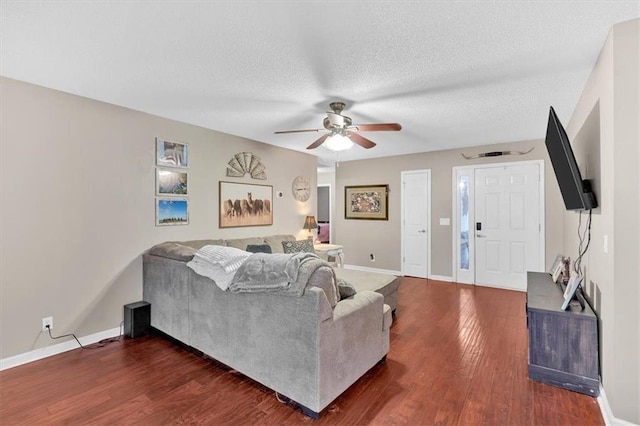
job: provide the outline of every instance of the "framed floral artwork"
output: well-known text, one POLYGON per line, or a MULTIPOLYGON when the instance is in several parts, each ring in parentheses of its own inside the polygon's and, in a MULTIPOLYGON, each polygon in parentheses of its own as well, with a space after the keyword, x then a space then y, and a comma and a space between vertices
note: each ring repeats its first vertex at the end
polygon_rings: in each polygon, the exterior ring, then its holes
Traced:
POLYGON ((363 185, 361 186, 345 186, 345 219, 385 220, 388 220, 388 199, 389 185, 363 185))

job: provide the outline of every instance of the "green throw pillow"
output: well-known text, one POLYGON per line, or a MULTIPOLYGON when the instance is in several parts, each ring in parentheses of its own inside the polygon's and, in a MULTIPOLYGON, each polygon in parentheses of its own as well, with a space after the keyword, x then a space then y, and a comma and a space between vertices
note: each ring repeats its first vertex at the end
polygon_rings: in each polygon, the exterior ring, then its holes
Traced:
POLYGON ((251 245, 247 245, 246 250, 247 252, 256 253, 267 253, 271 254, 272 252, 270 245, 266 244, 258 245, 249 244, 251 245))
POLYGON ((340 296, 340 300, 350 297, 356 294, 356 289, 349 283, 343 279, 338 277, 337 282, 340 296))
POLYGON ((290 241, 283 241, 282 244, 284 253, 293 253, 306 252, 315 253, 313 245, 313 240, 307 239, 308 240, 290 241))

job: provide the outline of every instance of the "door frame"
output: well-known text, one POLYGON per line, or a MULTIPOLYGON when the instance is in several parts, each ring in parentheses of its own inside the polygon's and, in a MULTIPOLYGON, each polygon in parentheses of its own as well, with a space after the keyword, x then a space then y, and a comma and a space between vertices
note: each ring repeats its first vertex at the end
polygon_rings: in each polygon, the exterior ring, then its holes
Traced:
POLYGON ((401 192, 401 214, 400 218, 401 234, 401 249, 400 256, 401 272, 404 277, 404 261, 403 261, 405 252, 404 217, 404 200, 405 196, 404 191, 404 178, 406 175, 420 173, 426 173, 427 177, 427 210, 429 215, 429 219, 427 222, 427 269, 426 274, 429 279, 431 276, 431 261, 432 257, 431 250, 432 233, 431 235, 432 209, 432 184, 431 169, 420 169, 418 170, 413 170, 401 171, 401 178, 400 182, 401 192))
MULTIPOLYGON (((321 183, 323 184, 318 183, 315 187, 328 187, 329 189, 329 212, 330 238, 329 243, 332 244, 334 239, 333 230, 334 225, 333 220, 334 220, 333 207, 333 200, 332 187, 331 183, 321 183)), ((317 210, 318 206, 316 206, 316 218, 317 216, 317 210)))
POLYGON ((539 222, 540 226, 539 239, 538 263, 542 271, 545 265, 545 245, 546 241, 545 204, 546 199, 545 188, 545 177, 544 160, 526 160, 519 161, 479 164, 464 166, 453 166, 452 171, 452 209, 453 215, 452 222, 452 276, 454 282, 475 285, 475 238, 470 238, 469 271, 460 270, 458 266, 460 263, 458 245, 459 247, 460 224, 458 220, 460 216, 460 206, 457 189, 459 172, 468 171, 470 179, 469 188, 469 212, 470 230, 475 236, 475 170, 480 169, 526 165, 537 165, 539 172, 539 183, 538 187, 539 199, 539 222))

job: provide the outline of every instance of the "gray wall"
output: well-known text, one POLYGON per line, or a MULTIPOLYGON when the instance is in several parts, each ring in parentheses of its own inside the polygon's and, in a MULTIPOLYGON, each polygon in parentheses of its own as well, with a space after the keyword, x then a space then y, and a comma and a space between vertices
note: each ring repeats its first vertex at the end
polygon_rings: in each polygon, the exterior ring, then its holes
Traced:
POLYGON ((304 217, 316 211, 315 195, 306 204, 295 201, 291 194, 291 184, 296 175, 309 176, 313 188, 316 184, 316 157, 308 155, 40 87, 3 78, 0 82, 1 92, 0 175, 1 179, 0 306, 0 358, 5 358, 53 344, 41 331, 41 318, 53 315, 55 334, 74 333, 82 336, 118 327, 123 318, 123 305, 142 299, 141 253, 156 243, 169 240, 235 237, 289 233, 305 239, 304 217), (189 183, 190 225, 155 227, 155 140, 156 136, 189 143, 190 154, 189 183), (220 180, 273 185, 274 192, 283 191, 284 198, 273 198, 274 226, 218 229, 218 184, 220 180), (236 152, 251 151, 265 163, 268 180, 225 177, 226 164, 236 152))
POLYGON ((337 214, 335 218, 335 242, 345 246, 345 261, 349 264, 397 271, 401 270, 401 225, 400 211, 401 191, 400 180, 402 171, 424 169, 431 169, 432 191, 432 210, 431 227, 432 231, 431 276, 452 277, 452 226, 441 226, 438 218, 453 218, 452 205, 452 167, 528 160, 545 159, 546 244, 546 265, 550 266, 557 253, 562 253, 562 214, 564 207, 551 165, 543 141, 537 140, 442 151, 358 161, 342 162, 336 170, 336 192, 335 201, 337 214), (365 184, 389 184, 389 221, 344 220, 344 186, 365 184), (473 154, 482 152, 508 150, 525 151, 533 147, 533 151, 527 155, 494 157, 466 161, 460 153, 473 154), (369 253, 375 254, 376 263, 370 263, 369 253))
MULTIPOLYGON (((567 132, 573 143, 578 161, 587 166, 583 172, 596 179, 599 207, 592 213, 591 246, 583 262, 586 289, 600 320, 600 347, 602 383, 615 417, 640 424, 640 314, 640 252, 639 248, 640 234, 640 179, 638 171, 640 163, 640 81, 640 20, 633 20, 613 26, 567 127, 567 132), (605 237, 608 246, 605 252, 605 237)), ((578 213, 564 212, 564 244, 566 252, 574 257, 578 250, 578 213)))

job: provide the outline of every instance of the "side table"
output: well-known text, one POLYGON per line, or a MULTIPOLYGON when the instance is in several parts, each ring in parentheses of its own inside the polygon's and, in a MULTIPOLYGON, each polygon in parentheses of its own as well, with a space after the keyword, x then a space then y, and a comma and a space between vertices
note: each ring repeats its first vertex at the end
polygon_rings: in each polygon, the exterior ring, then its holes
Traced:
POLYGON ((344 253, 343 246, 332 244, 318 243, 314 245, 314 249, 320 258, 328 261, 328 257, 332 257, 336 258, 337 263, 338 267, 344 267, 344 253))

